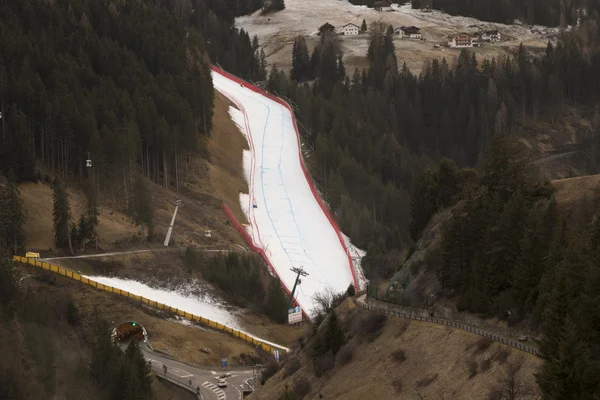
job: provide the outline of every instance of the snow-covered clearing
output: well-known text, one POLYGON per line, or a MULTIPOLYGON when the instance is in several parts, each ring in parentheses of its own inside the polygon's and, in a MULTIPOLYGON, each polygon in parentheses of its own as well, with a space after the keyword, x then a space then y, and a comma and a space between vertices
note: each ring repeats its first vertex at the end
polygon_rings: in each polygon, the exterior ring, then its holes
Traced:
MULTIPOLYGON (((320 26, 327 22, 339 29, 346 23, 353 23, 359 26, 364 18, 369 27, 377 21, 394 27, 415 25, 421 28, 425 40, 396 39, 395 43, 399 60, 418 72, 426 60, 445 57, 449 59, 456 57, 460 50, 433 48, 433 44, 446 42, 446 36, 461 32, 474 33, 481 29, 487 30, 498 29, 507 40, 472 50, 483 58, 505 54, 507 49, 513 48, 522 42, 530 47, 544 47, 549 39, 558 34, 558 29, 539 26, 531 26, 516 24, 512 25, 484 22, 473 18, 454 16, 437 11, 427 12, 412 9, 409 4, 393 5, 392 11, 378 11, 362 6, 355 6, 345 0, 286 0, 286 10, 262 16, 259 11, 251 15, 236 18, 236 26, 245 30, 251 35, 257 35, 270 63, 286 69, 291 65, 291 51, 294 38, 299 35, 310 36, 309 45, 314 45, 318 39, 317 33, 320 26)), ((340 36, 345 61, 349 67, 363 67, 368 45, 368 34, 354 36, 340 36)))
MULTIPOLYGON (((315 307, 315 295, 328 289, 338 292, 345 291, 354 280, 346 251, 329 220, 314 195, 302 169, 299 148, 299 143, 291 113, 286 107, 213 71, 213 83, 215 88, 237 105, 239 109, 231 108, 231 116, 249 142, 250 151, 244 152, 244 169, 249 185, 250 194, 240 194, 242 209, 247 215, 249 223, 247 230, 255 246, 263 249, 281 280, 288 289, 292 289, 296 276, 289 268, 302 267, 309 275, 305 277, 296 292, 296 300, 309 315, 315 307)), ((351 247, 351 256, 361 257, 360 251, 351 247)), ((362 276, 359 270, 358 278, 363 285, 362 276)))

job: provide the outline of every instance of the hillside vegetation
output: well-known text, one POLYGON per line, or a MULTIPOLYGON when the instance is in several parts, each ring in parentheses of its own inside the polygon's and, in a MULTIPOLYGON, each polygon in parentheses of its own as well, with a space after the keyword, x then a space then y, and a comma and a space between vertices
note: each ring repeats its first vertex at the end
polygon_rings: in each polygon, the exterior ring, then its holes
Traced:
POLYGON ((149 374, 149 369, 138 348, 132 345, 125 354, 110 343, 110 326, 96 314, 82 313, 69 293, 55 291, 51 294, 44 290, 40 291, 38 285, 30 282, 36 279, 42 279, 41 275, 23 275, 10 263, 2 259, 0 263, 0 317, 4 321, 0 326, 0 351, 3 356, 0 362, 0 398, 5 399, 75 398, 123 400, 131 400, 140 398, 162 400, 173 399, 166 389, 149 374))
MULTIPOLYGON (((472 16, 479 19, 504 23, 511 23, 518 20, 531 24, 550 26, 559 26, 564 27, 577 24, 578 16, 584 17, 580 12, 585 8, 590 14, 597 10, 597 3, 589 0, 578 0, 566 2, 558 0, 535 0, 527 1, 513 0, 500 2, 491 0, 480 0, 476 2, 471 2, 467 0, 411 0, 412 8, 423 8, 427 7, 442 10, 452 15, 472 16)), ((355 2, 365 0, 351 0, 355 2)))
POLYGON ((528 354, 510 350, 498 344, 494 344, 476 335, 442 326, 389 317, 370 312, 358 307, 351 300, 347 300, 304 340, 300 342, 296 350, 283 364, 280 371, 266 381, 265 385, 252 395, 250 399, 363 399, 367 398, 394 399, 501 399, 501 393, 508 394, 510 385, 514 386, 514 399, 527 398, 537 393, 533 375, 541 364, 540 360, 528 354), (341 330, 341 341, 329 350, 322 343, 334 343, 332 332, 341 330), (333 329, 332 317, 338 321, 333 329))
POLYGON ((149 2, 79 1, 27 1, 2 3, 3 22, 0 33, 3 37, 0 62, 0 99, 4 112, 3 129, 0 170, 6 174, 11 169, 18 181, 35 179, 35 158, 40 159, 46 167, 64 178, 88 179, 104 193, 126 197, 132 187, 133 175, 138 172, 168 188, 179 189, 180 185, 194 175, 193 163, 198 154, 207 157, 206 141, 198 140, 210 134, 213 127, 214 96, 207 53, 231 72, 254 79, 264 78, 257 47, 244 32, 231 28, 232 16, 225 12, 219 14, 220 2, 211 0, 149 2), (91 156, 97 167, 90 172, 85 167, 85 159, 91 156), (36 122, 27 121, 23 113, 36 122))

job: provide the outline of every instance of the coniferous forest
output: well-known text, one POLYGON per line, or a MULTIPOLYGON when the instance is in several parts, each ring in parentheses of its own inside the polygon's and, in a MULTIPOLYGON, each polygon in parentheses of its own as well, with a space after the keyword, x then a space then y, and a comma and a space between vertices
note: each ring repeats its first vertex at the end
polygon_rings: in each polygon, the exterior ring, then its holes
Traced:
MULTIPOLYGON (((311 170, 346 234, 368 254, 362 262, 369 279, 388 278, 402 265, 401 251, 415 244, 432 215, 442 208, 454 207, 453 216, 445 226, 437 272, 444 294, 457 298, 459 309, 502 318, 531 319, 543 332, 542 352, 546 362, 537 379, 546 399, 594 399, 600 389, 600 318, 598 305, 600 301, 600 215, 592 208, 577 221, 565 221, 557 206, 550 183, 539 181, 517 140, 523 120, 553 116, 565 106, 593 109, 600 99, 600 41, 595 3, 587 4, 589 16, 575 32, 564 34, 556 45, 549 44, 544 55, 533 59, 522 46, 513 56, 479 62, 465 50, 454 64, 433 59, 417 77, 396 57, 391 27, 371 26, 368 70, 347 71, 336 38, 325 35, 311 54, 300 36, 294 44, 292 79, 274 67, 267 77, 269 88, 288 99, 296 109, 303 139, 313 151, 311 170)), ((176 188, 185 176, 193 151, 205 151, 201 138, 211 135, 213 94, 209 63, 215 63, 232 73, 251 80, 266 80, 266 61, 257 39, 233 27, 233 18, 265 6, 255 0, 166 0, 118 2, 106 0, 21 0, 0 4, 0 104, 2 113, 0 171, 11 179, 0 191, 1 215, 1 252, 11 254, 24 245, 21 228, 24 218, 15 182, 36 179, 35 159, 63 179, 86 179, 106 190, 122 187, 123 191, 143 192, 136 179, 139 173, 167 187, 176 188), (84 168, 87 150, 96 164, 105 165, 104 174, 88 176, 84 168)), ((547 1, 447 4, 441 1, 431 5, 488 19, 525 18, 528 22, 552 25, 573 23, 579 3, 547 1)), ((588 173, 600 173, 600 118, 595 115, 587 160, 588 173)), ((215 281, 223 281, 222 271, 240 262, 223 260, 206 270, 215 281)), ((61 231, 67 209, 56 220, 59 241, 63 242, 68 233, 61 231)), ((270 292, 257 299, 244 292, 244 301, 269 302, 270 292)), ((148 208, 138 223, 150 229, 151 212, 148 208)), ((3 292, 14 293, 13 286, 1 280, 3 292)), ((94 225, 93 214, 81 226, 94 225)), ((103 361, 97 364, 99 372, 108 365, 103 361)), ((281 301, 280 290, 271 296, 281 301)), ((57 184, 56 199, 63 197, 57 184)), ((248 282, 259 278, 250 274, 248 282)))
MULTIPOLYGON (((267 80, 274 91, 287 97, 295 107, 305 141, 314 148, 315 164, 312 168, 344 230, 358 246, 368 249, 362 265, 370 279, 387 278, 403 264, 398 252, 418 240, 431 215, 443 208, 460 204, 445 228, 437 275, 446 296, 458 298, 459 309, 506 319, 510 309, 511 323, 527 318, 543 330, 542 350, 546 363, 538 378, 546 399, 590 398, 600 390, 598 375, 600 358, 598 315, 599 278, 598 227, 600 212, 589 205, 578 223, 566 224, 556 206, 552 185, 539 179, 518 139, 522 120, 548 117, 566 105, 586 108, 597 104, 600 45, 596 20, 586 20, 575 33, 564 35, 556 45, 549 44, 543 57, 531 58, 521 46, 514 56, 478 62, 465 50, 454 65, 434 60, 416 77, 396 58, 391 27, 372 28, 369 52, 370 68, 347 75, 335 37, 325 37, 310 55, 303 37, 295 40, 290 80, 275 67, 267 80), (581 368, 579 376, 564 378, 574 368, 581 368)), ((589 173, 599 173, 593 161, 599 156, 596 145, 589 146, 589 173)), ((600 124, 593 122, 591 143, 597 142, 600 124)))
MULTIPOLYGON (((371 27, 371 43, 368 50, 369 70, 355 71, 348 78, 335 38, 324 37, 309 57, 303 38, 296 39, 292 63, 292 81, 274 67, 267 79, 271 88, 290 99, 297 108, 304 139, 314 150, 316 160, 314 172, 344 230, 358 246, 367 249, 366 268, 371 277, 378 275, 377 268, 385 268, 393 251, 410 245, 409 220, 423 217, 410 215, 410 192, 417 175, 434 160, 444 157, 454 160, 459 167, 484 167, 485 151, 494 136, 520 132, 520 119, 533 119, 554 113, 566 104, 592 105, 598 101, 600 54, 595 21, 587 21, 576 34, 566 36, 556 45, 549 44, 544 57, 532 59, 521 46, 514 57, 486 60, 480 65, 469 52, 463 51, 454 65, 436 59, 427 65, 419 76, 412 74, 395 55, 392 30, 388 27, 371 27)), ((590 159, 598 159, 598 146, 591 146, 590 159)), ((590 162, 589 174, 598 172, 595 162, 590 162)), ((416 231, 411 240, 416 240, 420 231, 416 231)))
POLYGON ((531 0, 527 1, 517 0, 498 1, 486 0, 471 1, 467 0, 411 0, 412 8, 419 8, 429 7, 443 11, 452 15, 468 16, 487 21, 506 23, 511 23, 516 19, 531 24, 550 26, 559 26, 576 25, 579 11, 584 8, 597 9, 593 1, 581 0, 568 1, 556 0, 531 0))
POLYGON ((91 179, 106 192, 118 189, 125 194, 132 189, 136 171, 164 186, 177 188, 189 171, 193 151, 203 152, 200 136, 209 135, 212 128, 213 90, 210 74, 210 59, 235 74, 257 80, 264 78, 266 65, 258 50, 257 41, 252 42, 247 33, 232 28, 233 14, 221 0, 135 1, 124 3, 109 1, 56 1, 26 0, 15 2, 3 2, 0 8, 3 22, 0 26, 0 92, 3 145, 0 149, 0 170, 6 174, 10 168, 18 181, 35 179, 35 159, 39 158, 47 168, 65 178, 91 179), (100 173, 87 175, 85 160, 90 156, 100 173))

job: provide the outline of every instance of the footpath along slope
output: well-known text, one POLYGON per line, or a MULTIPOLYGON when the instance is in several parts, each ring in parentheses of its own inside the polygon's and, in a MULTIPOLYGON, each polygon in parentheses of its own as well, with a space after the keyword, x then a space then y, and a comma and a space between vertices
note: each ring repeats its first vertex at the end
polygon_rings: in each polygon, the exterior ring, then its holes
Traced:
POLYGON ((311 313, 315 305, 314 296, 328 288, 342 292, 351 284, 357 285, 354 268, 343 236, 311 182, 302 160, 298 134, 292 112, 284 102, 218 69, 213 67, 213 83, 215 88, 233 102, 239 110, 231 109, 231 116, 248 140, 250 151, 244 153, 244 167, 250 193, 240 195, 241 204, 250 224, 244 228, 234 221, 254 249, 265 257, 273 273, 279 277, 288 292, 293 286, 296 276, 289 268, 301 266, 309 275, 305 277, 296 293, 296 300, 305 312, 311 313))

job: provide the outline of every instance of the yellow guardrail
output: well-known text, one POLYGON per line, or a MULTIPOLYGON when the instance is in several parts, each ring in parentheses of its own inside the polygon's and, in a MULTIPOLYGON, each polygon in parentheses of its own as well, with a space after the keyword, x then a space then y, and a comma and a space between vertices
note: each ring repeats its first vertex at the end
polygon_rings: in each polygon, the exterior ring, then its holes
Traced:
POLYGON ((32 265, 64 276, 102 290, 113 293, 135 300, 154 308, 171 312, 192 321, 194 321, 213 329, 228 333, 247 342, 260 347, 273 355, 276 349, 280 352, 287 352, 286 348, 282 346, 273 346, 263 342, 244 333, 203 317, 195 315, 159 302, 142 297, 126 291, 96 282, 76 273, 59 266, 30 258, 19 256, 13 256, 13 261, 19 262, 32 265))

